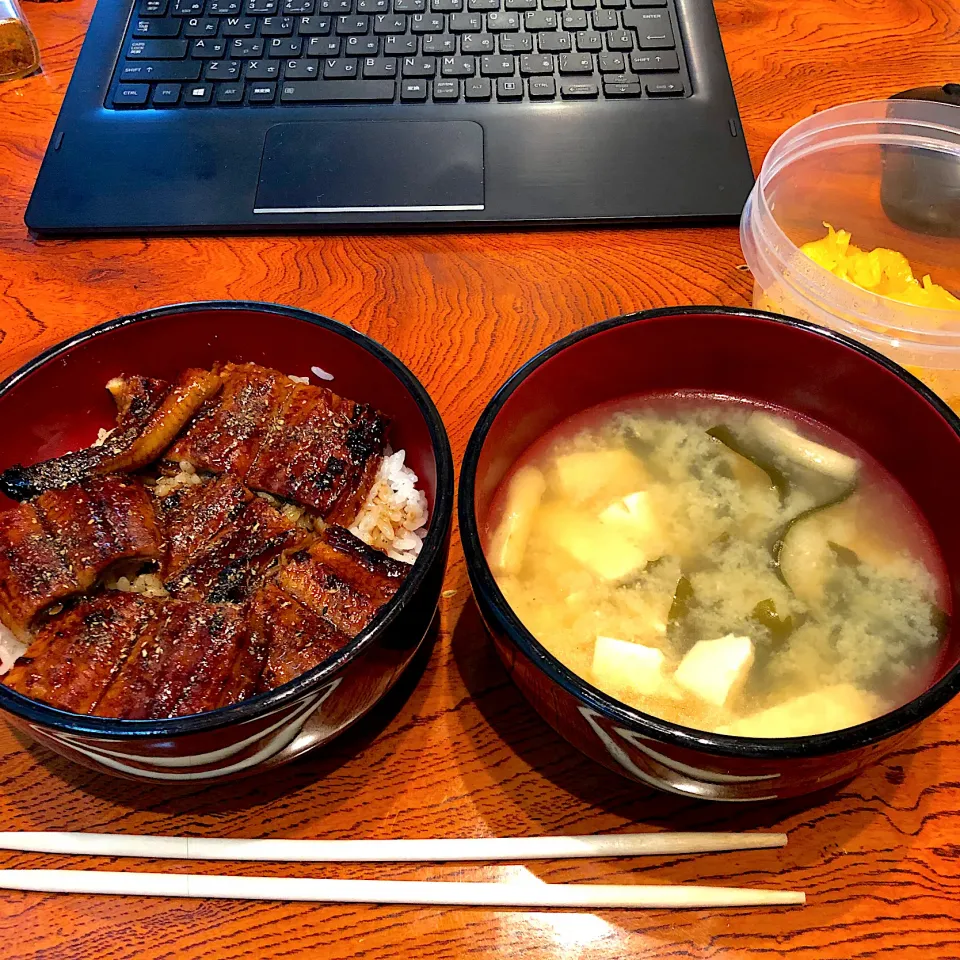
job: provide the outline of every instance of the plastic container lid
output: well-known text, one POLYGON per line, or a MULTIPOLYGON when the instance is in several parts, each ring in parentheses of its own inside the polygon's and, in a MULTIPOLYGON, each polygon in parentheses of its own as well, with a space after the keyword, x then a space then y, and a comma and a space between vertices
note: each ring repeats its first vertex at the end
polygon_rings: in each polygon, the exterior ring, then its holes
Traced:
POLYGON ((800 245, 826 235, 825 221, 852 234, 852 243, 865 250, 886 246, 907 256, 917 279, 929 274, 934 282, 960 296, 960 106, 917 100, 882 100, 839 106, 807 118, 782 135, 769 151, 741 219, 741 241, 746 261, 756 280, 755 304, 837 329, 870 345, 905 364, 960 370, 960 311, 913 306, 874 294, 830 273, 800 251, 800 245))

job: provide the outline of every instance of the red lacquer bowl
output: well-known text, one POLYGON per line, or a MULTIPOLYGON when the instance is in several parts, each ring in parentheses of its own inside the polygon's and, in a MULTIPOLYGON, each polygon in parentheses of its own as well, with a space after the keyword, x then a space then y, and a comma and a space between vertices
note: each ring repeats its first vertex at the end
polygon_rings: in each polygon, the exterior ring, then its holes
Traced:
POLYGON ((682 795, 717 800, 762 800, 804 794, 844 780, 896 745, 910 728, 941 707, 960 690, 960 638, 952 626, 932 686, 908 704, 863 725, 816 736, 763 740, 712 734, 670 723, 626 706, 579 678, 552 656, 519 621, 497 587, 480 545, 493 497, 504 476, 529 445, 567 417, 601 403, 644 394, 684 390, 714 392, 778 404, 829 425, 868 451, 903 484, 931 525, 946 564, 953 612, 960 608, 960 508, 949 480, 960 472, 960 419, 913 376, 881 355, 841 335, 802 322, 751 310, 690 307, 663 309, 606 321, 571 335, 541 352, 511 377, 490 402, 472 434, 462 467, 459 496, 460 527, 473 591, 501 658, 519 688, 546 720, 582 752, 614 770, 647 785, 682 795))
MULTIPOLYGON (((248 775, 281 764, 332 739, 375 705, 397 680, 425 638, 437 609, 448 549, 453 497, 453 464, 448 439, 439 414, 421 384, 401 362, 375 341, 335 321, 293 308, 260 303, 214 302, 170 306, 114 320, 59 344, 20 369, 0 385, 0 466, 39 461, 91 443, 100 427, 111 425, 116 411, 103 385, 120 372, 168 379, 187 366, 209 367, 215 361, 256 362, 298 376, 310 376, 314 364, 335 376, 329 386, 341 395, 374 405, 392 419, 390 443, 406 451, 406 462, 417 474, 429 504, 429 529, 421 554, 395 598, 360 635, 324 663, 278 689, 216 711, 162 721, 125 721, 77 715, 47 706, 0 685, 0 707, 11 724, 58 753, 102 772, 145 781, 215 781, 248 775)), ((14 505, 0 494, 0 510, 14 505)))

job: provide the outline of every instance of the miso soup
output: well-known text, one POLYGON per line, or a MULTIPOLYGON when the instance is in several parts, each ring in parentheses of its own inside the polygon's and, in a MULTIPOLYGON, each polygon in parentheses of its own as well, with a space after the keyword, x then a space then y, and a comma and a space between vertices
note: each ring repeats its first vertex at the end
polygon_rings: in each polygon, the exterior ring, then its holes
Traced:
POLYGON ((935 672, 949 615, 945 573, 931 531, 899 483, 874 460, 834 431, 788 412, 724 397, 685 394, 650 398, 588 412, 559 426, 526 452, 502 485, 494 502, 484 550, 499 586, 514 612, 547 650, 574 672, 609 695, 637 709, 686 726, 714 732, 754 737, 804 736, 852 726, 885 714, 920 693, 935 672))

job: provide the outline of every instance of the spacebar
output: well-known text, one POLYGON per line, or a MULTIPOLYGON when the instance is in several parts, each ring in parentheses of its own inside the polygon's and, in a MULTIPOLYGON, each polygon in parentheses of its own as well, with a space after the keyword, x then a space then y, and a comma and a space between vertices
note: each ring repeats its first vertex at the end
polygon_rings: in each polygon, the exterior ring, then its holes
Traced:
POLYGON ((362 80, 356 79, 327 81, 315 80, 284 83, 281 90, 281 102, 336 102, 359 101, 393 101, 395 94, 395 80, 362 80))

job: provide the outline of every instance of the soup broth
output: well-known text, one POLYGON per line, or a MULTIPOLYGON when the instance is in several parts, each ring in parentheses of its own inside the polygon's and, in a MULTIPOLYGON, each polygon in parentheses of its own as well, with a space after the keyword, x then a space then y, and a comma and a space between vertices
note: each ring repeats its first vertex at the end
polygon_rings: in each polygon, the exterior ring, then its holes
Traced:
POLYGON ((484 548, 494 576, 512 609, 543 646, 571 670, 619 701, 667 720, 712 732, 755 737, 803 736, 847 727, 875 718, 910 700, 926 686, 935 670, 949 614, 944 572, 931 532, 903 489, 876 461, 832 430, 789 413, 719 396, 670 395, 594 410, 562 424, 527 451, 498 491, 484 548))

